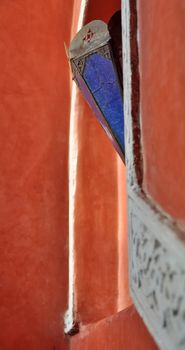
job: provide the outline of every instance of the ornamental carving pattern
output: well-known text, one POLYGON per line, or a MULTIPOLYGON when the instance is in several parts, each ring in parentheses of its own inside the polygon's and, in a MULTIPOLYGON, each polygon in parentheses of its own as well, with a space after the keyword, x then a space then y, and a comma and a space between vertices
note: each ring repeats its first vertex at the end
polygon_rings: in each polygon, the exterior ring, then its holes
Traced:
POLYGON ((168 349, 181 350, 185 350, 185 265, 179 259, 169 252, 168 247, 164 246, 161 240, 155 237, 149 228, 141 220, 133 211, 130 215, 130 249, 131 259, 130 263, 131 273, 131 287, 142 306, 149 310, 149 318, 156 323, 156 329, 158 328, 165 339, 169 339, 170 346, 164 347, 168 349))
POLYGON ((108 59, 112 59, 111 58, 110 48, 109 45, 105 45, 105 46, 99 48, 97 52, 98 53, 102 55, 104 57, 108 59))
POLYGON ((78 72, 82 75, 83 75, 84 68, 85 64, 85 57, 81 58, 79 58, 74 60, 75 65, 78 72))
MULTIPOLYGON (((86 58, 90 55, 89 54, 83 57, 79 58, 78 58, 73 61, 74 63, 73 68, 75 74, 76 72, 76 71, 82 75, 84 70, 86 58)), ((98 48, 98 50, 95 50, 91 52, 91 54, 96 53, 100 54, 104 57, 108 59, 111 59, 111 55, 109 45, 105 45, 105 46, 98 48)))

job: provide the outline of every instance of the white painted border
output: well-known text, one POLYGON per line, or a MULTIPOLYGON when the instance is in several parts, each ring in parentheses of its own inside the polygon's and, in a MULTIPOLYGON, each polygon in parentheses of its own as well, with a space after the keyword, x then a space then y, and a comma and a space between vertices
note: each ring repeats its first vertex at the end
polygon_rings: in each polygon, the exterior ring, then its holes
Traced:
MULTIPOLYGON (((66 334, 70 333, 73 329, 75 325, 75 311, 74 298, 75 294, 74 287, 75 278, 74 253, 74 217, 75 205, 76 183, 77 174, 78 158, 78 133, 76 113, 77 89, 76 83, 73 83, 72 88, 71 104, 70 113, 70 121, 69 144, 69 276, 68 305, 68 309, 64 317, 64 331, 66 334)), ((88 0, 81 0, 81 2, 77 31, 79 31, 83 24, 88 0)))

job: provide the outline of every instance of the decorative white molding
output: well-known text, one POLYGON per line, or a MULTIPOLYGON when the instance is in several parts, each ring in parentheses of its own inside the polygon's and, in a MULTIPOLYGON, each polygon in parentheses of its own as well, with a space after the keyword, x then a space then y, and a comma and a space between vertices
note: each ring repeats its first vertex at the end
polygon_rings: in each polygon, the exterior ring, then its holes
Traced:
POLYGON ((166 221, 162 215, 148 204, 145 199, 136 194, 132 191, 129 191, 129 235, 130 283, 131 293, 137 308, 161 349, 172 350, 181 350, 185 349, 185 246, 176 234, 176 231, 170 227, 169 219, 166 221))
MULTIPOLYGON (((129 229, 129 260, 130 288, 134 303, 148 328, 161 350, 185 350, 185 246, 184 242, 185 236, 185 228, 178 226, 178 222, 165 213, 148 198, 143 193, 138 182, 137 173, 137 167, 141 165, 137 163, 135 149, 135 139, 134 133, 135 123, 132 112, 133 94, 132 88, 133 78, 132 63, 131 40, 130 33, 132 33, 131 22, 131 6, 135 6, 136 0, 122 0, 123 43, 124 91, 125 142, 126 146, 127 182, 128 193, 129 229)), ((137 31, 135 31, 135 40, 138 38, 137 31)))
POLYGON ((132 130, 131 107, 131 77, 130 54, 130 11, 129 0, 122 0, 122 26, 123 34, 122 32, 123 44, 123 76, 124 80, 123 84, 124 88, 124 111, 125 133, 125 144, 126 150, 125 159, 127 170, 127 178, 131 184, 136 183, 136 177, 134 164, 133 153, 133 134, 129 131, 132 130))

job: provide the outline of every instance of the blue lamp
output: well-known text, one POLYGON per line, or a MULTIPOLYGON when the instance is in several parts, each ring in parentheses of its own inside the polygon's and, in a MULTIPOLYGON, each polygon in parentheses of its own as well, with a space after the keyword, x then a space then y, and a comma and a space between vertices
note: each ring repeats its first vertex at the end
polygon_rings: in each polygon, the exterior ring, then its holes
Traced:
POLYGON ((120 11, 111 18, 108 25, 99 20, 95 20, 84 26, 77 34, 71 43, 69 50, 69 58, 74 79, 86 100, 94 112, 99 122, 104 129, 116 150, 124 162, 125 158, 124 129, 123 102, 122 79, 122 58, 121 35, 121 20, 120 11))

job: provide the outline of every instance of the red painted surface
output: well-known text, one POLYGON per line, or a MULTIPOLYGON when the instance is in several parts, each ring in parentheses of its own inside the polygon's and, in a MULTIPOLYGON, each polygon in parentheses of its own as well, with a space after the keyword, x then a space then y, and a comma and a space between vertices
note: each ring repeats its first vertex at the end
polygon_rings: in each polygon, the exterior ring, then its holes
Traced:
POLYGON ((116 155, 113 149, 86 103, 82 100, 80 95, 78 108, 79 124, 78 130, 79 146, 78 171, 76 196, 75 201, 76 205, 75 226, 75 272, 76 278, 75 282, 76 300, 76 307, 79 319, 86 323, 95 321, 113 313, 117 311, 118 281, 117 277, 118 269, 118 243, 117 239, 118 225, 117 217, 118 207, 117 199, 118 195, 117 188, 117 164, 116 155))
MULTIPOLYGON (((111 315, 116 312, 122 307, 127 307, 131 302, 128 290, 128 265, 127 250, 126 199, 125 168, 118 159, 116 153, 107 137, 97 121, 92 111, 79 92, 77 101, 76 112, 77 127, 76 134, 78 141, 79 148, 75 204, 74 228, 75 242, 75 305, 78 319, 83 323, 91 323, 111 315)), ((107 21, 112 15, 117 10, 121 7, 120 1, 109 1, 108 6, 104 1, 101 3, 93 0, 88 2, 85 23, 97 18, 107 21)))
POLYGON ((176 218, 185 221, 185 193, 184 189, 185 169, 185 118, 184 97, 185 75, 185 33, 184 29, 185 17, 185 4, 183 0, 169 0, 167 4, 166 1, 162 0, 157 1, 153 0, 149 1, 139 0, 139 30, 140 44, 139 48, 140 54, 142 124, 143 138, 144 164, 145 173, 144 178, 144 189, 154 198, 156 202, 170 214, 176 218))
POLYGON ((109 318, 103 320, 95 324, 83 327, 80 333, 72 338, 71 339, 70 350, 114 350, 157 350, 157 347, 149 333, 146 327, 133 306, 132 306, 127 309, 109 318))
MULTIPOLYGON (((76 1, 73 14, 73 1, 52 0, 16 1, 0 3, 0 27, 1 31, 0 52, 2 72, 0 83, 0 127, 0 165, 0 205, 1 209, 0 222, 1 235, 0 256, 0 350, 65 350, 69 348, 69 341, 63 336, 63 315, 67 307, 68 281, 68 155, 68 134, 70 106, 70 95, 69 72, 63 42, 69 43, 71 32, 75 32, 77 17, 76 11, 80 4, 76 1)), ((125 306, 130 303, 127 274, 127 240, 121 240, 119 235, 120 225, 118 218, 121 208, 125 211, 122 218, 126 218, 126 200, 120 208, 120 177, 125 180, 124 168, 119 163, 112 147, 81 97, 79 97, 79 107, 77 112, 79 127, 79 154, 76 205, 76 280, 79 316, 86 322, 99 319, 116 311, 119 305, 125 306), (120 278, 122 273, 126 275, 119 295, 120 278), (120 242, 123 248, 122 260, 120 260, 120 242)), ((146 350, 145 344, 151 350, 155 347, 141 320, 132 307, 126 311, 85 329, 90 334, 83 341, 84 331, 70 340, 72 349, 115 349, 146 350)), ((104 5, 90 1, 86 19, 96 16, 95 9, 99 7, 100 14, 104 13, 104 5)), ((105 19, 117 8, 118 2, 108 3, 105 19)), ((126 224, 122 236, 126 238, 126 224)))
MULTIPOLYGON (((125 226, 126 210, 124 198, 125 196, 126 187, 119 188, 118 183, 118 170, 117 157, 111 145, 96 121, 94 115, 90 115, 89 107, 82 102, 78 107, 79 119, 79 127, 78 132, 80 152, 79 151, 76 203, 75 230, 75 263, 76 285, 76 307, 79 319, 83 322, 92 322, 110 315, 118 310, 119 284, 119 251, 123 259, 120 272, 121 276, 121 281, 124 285, 122 292, 122 304, 129 306, 130 300, 128 291, 127 256, 127 231, 125 226), (120 213, 118 199, 120 194, 122 194, 123 205, 122 208, 124 212, 120 213), (122 237, 119 241, 118 232, 122 227, 122 237), (119 220, 124 222, 120 229, 119 220)), ((121 171, 120 181, 124 181, 125 177, 124 166, 119 164, 121 171)))
POLYGON ((21 1, 0 1, 0 48, 1 68, 0 91, 0 182, 1 186, 0 195, 0 206, 1 210, 0 221, 1 238, 0 251, 0 350, 60 350, 68 349, 68 342, 64 339, 63 328, 63 314, 67 307, 68 279, 68 199, 67 185, 68 177, 67 171, 69 102, 70 98, 69 93, 68 66, 66 59, 63 42, 69 42, 71 26, 72 1, 53 0, 21 1))
POLYGON ((87 7, 85 23, 87 23, 95 19, 99 19, 104 21, 107 23, 112 15, 117 11, 121 9, 121 0, 114 0, 106 1, 104 0, 100 2, 101 1, 95 0, 89 0, 88 3, 88 7, 87 7))

